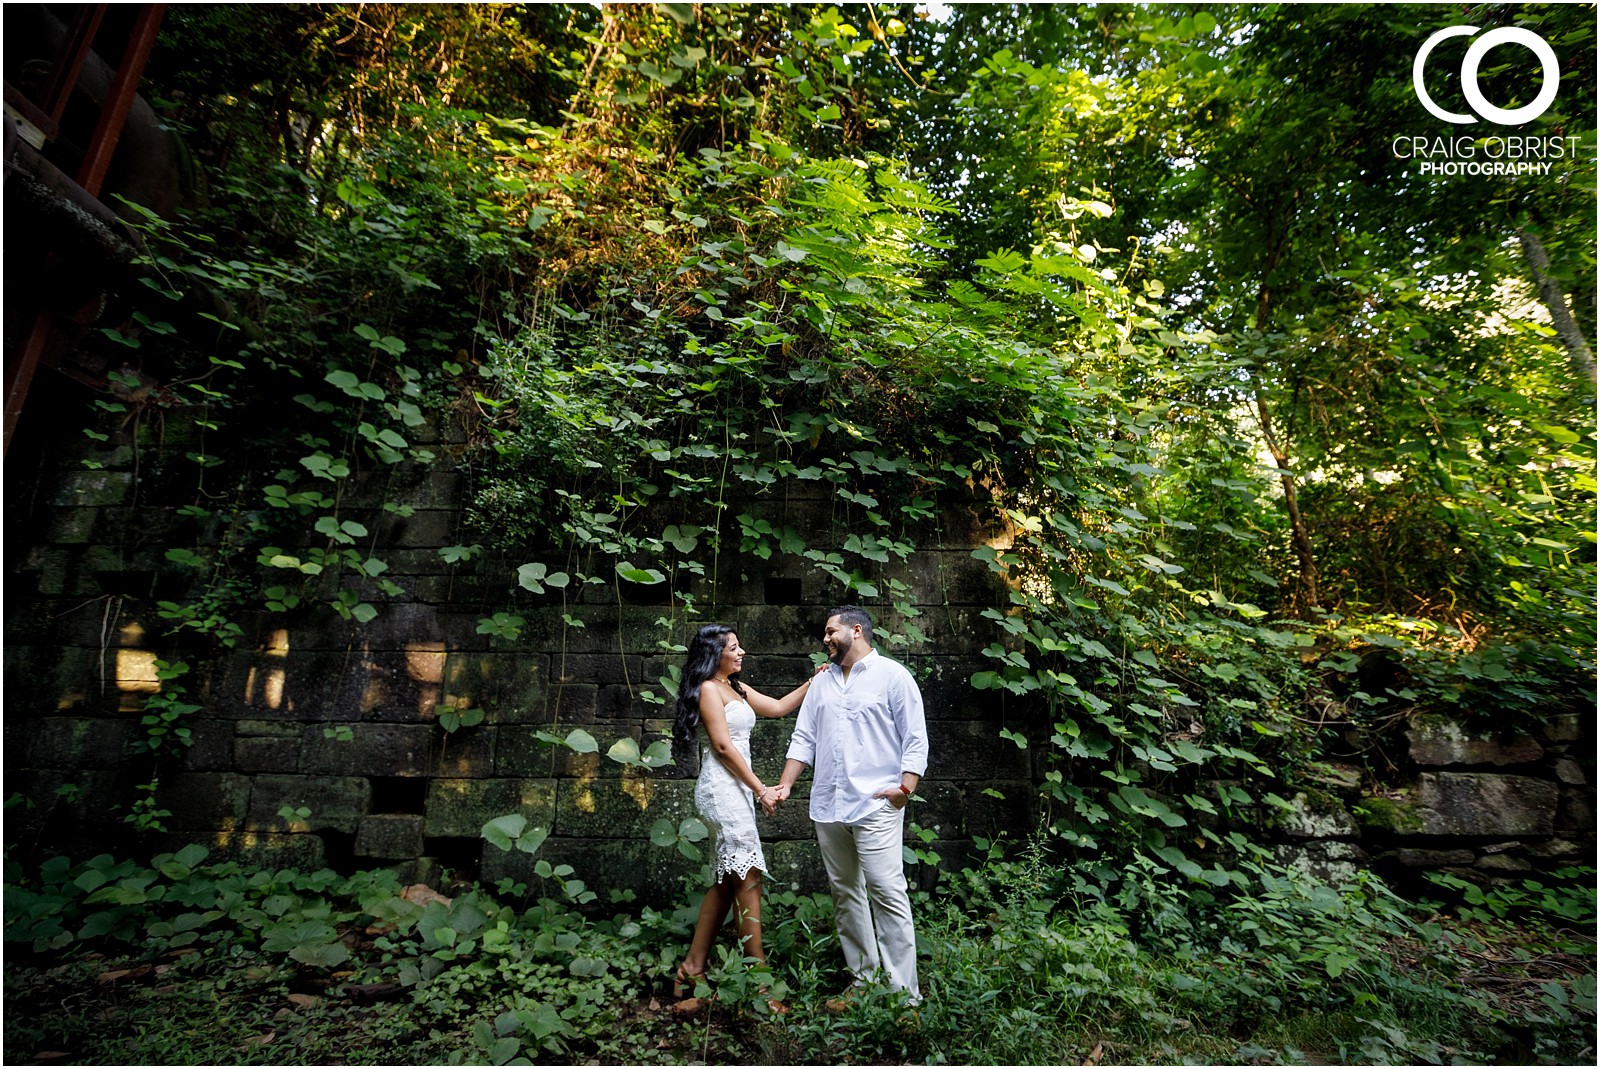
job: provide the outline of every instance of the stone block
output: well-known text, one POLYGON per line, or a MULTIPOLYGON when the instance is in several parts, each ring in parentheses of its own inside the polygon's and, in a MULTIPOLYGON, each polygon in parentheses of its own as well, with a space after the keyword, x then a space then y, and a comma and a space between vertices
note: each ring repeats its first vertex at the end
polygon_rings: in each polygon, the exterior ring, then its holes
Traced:
POLYGON ((443 671, 443 705, 485 708, 491 722, 496 724, 541 723, 548 719, 546 706, 550 657, 543 655, 528 655, 456 650, 452 648, 448 652, 443 671))
POLYGON ((1359 837, 1360 831, 1353 817, 1336 798, 1321 794, 1314 798, 1303 792, 1298 792, 1290 800, 1290 809, 1281 812, 1278 818, 1280 831, 1291 839, 1331 839, 1359 837))
POLYGON ((353 738, 348 741, 324 740, 322 725, 308 725, 303 743, 302 768, 312 775, 421 776, 431 775, 438 759, 437 727, 426 725, 375 724, 362 723, 352 725, 353 738))
POLYGON ((270 870, 289 868, 311 873, 326 866, 326 845, 320 836, 313 834, 294 834, 277 832, 241 831, 222 834, 206 844, 212 849, 206 861, 214 863, 230 860, 270 870))
POLYGON ((954 605, 985 607, 996 607, 1006 603, 1007 588, 1003 577, 991 570, 987 562, 972 557, 968 549, 926 554, 936 571, 931 578, 933 585, 924 589, 942 593, 946 603, 954 605))
POLYGON ((121 767, 136 727, 126 719, 91 719, 72 717, 46 717, 36 721, 28 747, 27 763, 40 768, 84 769, 113 769, 121 767))
POLYGON ((628 684, 638 685, 645 680, 645 658, 637 655, 621 655, 614 652, 607 654, 585 653, 554 657, 551 667, 551 681, 556 684, 584 683, 601 685, 628 684))
POLYGON ((1541 734, 1547 740, 1553 742, 1568 742, 1577 741, 1582 736, 1581 723, 1578 713, 1561 713, 1550 716, 1544 721, 1541 734))
MULTIPOLYGON (((640 691, 653 688, 636 684, 632 687, 619 684, 605 685, 598 688, 595 705, 597 717, 612 720, 634 718, 643 719, 651 710, 660 708, 639 697, 640 691)), ((663 690, 658 686, 651 692, 661 695, 663 690)))
POLYGON ((753 771, 766 782, 775 783, 782 773, 788 749, 795 726, 795 717, 791 715, 776 719, 758 719, 751 735, 751 761, 753 771))
POLYGON ((461 513, 455 510, 428 509, 415 511, 409 517, 390 513, 379 513, 383 518, 377 521, 375 528, 384 547, 436 549, 440 547, 461 544, 462 536, 457 536, 461 513))
MULTIPOLYGON (((448 594, 454 590, 454 583, 461 579, 457 566, 446 563, 439 555, 436 548, 386 548, 381 556, 390 566, 384 576, 401 581, 404 586, 413 577, 437 577, 444 581, 443 590, 448 594)), ((448 596, 439 598, 439 602, 452 601, 453 597, 448 596)))
POLYGON ((568 725, 587 725, 595 723, 599 688, 595 684, 584 683, 552 684, 549 694, 549 708, 552 719, 568 725))
POLYGON ((1595 791, 1591 788, 1562 787, 1560 793, 1559 807, 1555 823, 1558 832, 1565 837, 1585 836, 1592 840, 1596 829, 1594 803, 1595 791))
POLYGON ((650 828, 658 819, 667 819, 675 825, 695 814, 692 783, 659 779, 633 769, 623 769, 621 776, 608 776, 585 780, 560 780, 557 785, 555 834, 567 839, 578 838, 592 839, 637 838, 647 842, 650 828))
POLYGON ((1355 814, 1363 827, 1385 835, 1413 835, 1425 833, 1425 824, 1423 818, 1416 810, 1411 795, 1399 792, 1398 796, 1372 796, 1360 798, 1355 808, 1355 814))
MULTIPOLYGON (((970 680, 975 672, 992 669, 993 662, 980 656, 937 657, 919 658, 916 678, 923 697, 926 716, 930 719, 953 719, 980 718, 999 708, 1007 697, 994 691, 980 692, 973 689, 970 680)), ((1020 726, 1012 724, 1013 731, 1020 726)))
POLYGON ((436 745, 437 759, 430 774, 451 777, 477 777, 493 775, 494 766, 494 748, 499 728, 481 726, 461 727, 454 733, 439 732, 440 741, 436 745))
POLYGON ((1481 870, 1496 872, 1524 872, 1531 871, 1533 866, 1525 859, 1513 855, 1501 853, 1487 855, 1478 859, 1475 867, 1481 870))
MULTIPOLYGON (((1545 858, 1565 858, 1574 857, 1584 852, 1586 847, 1570 840, 1558 838, 1529 846, 1526 852, 1530 857, 1545 858)), ((1592 843, 1589 849, 1592 854, 1592 843)))
POLYGON ((447 778, 430 780, 427 794, 425 834, 430 837, 455 837, 476 838, 484 825, 494 818, 513 813, 520 813, 533 825, 552 827, 555 820, 555 781, 547 779, 528 779, 512 778, 478 779, 447 778))
POLYGON ((7 590, 12 599, 32 594, 46 597, 65 594, 75 573, 76 553, 67 549, 39 546, 29 550, 21 568, 8 575, 7 590))
POLYGON ((1361 771, 1357 766, 1342 762, 1320 761, 1307 766, 1304 778, 1328 791, 1351 797, 1359 793, 1361 782, 1361 771))
POLYGON ((359 857, 398 860, 410 859, 421 855, 423 851, 423 829, 424 819, 421 815, 407 814, 373 814, 358 819, 353 853, 359 857))
POLYGON ((51 516, 45 538, 50 542, 60 544, 82 544, 90 541, 98 514, 98 510, 93 508, 68 508, 55 510, 51 516))
POLYGON ((1587 785, 1588 779, 1579 763, 1570 757, 1561 757, 1555 763, 1554 768, 1558 781, 1565 785, 1574 786, 1582 786, 1587 785))
POLYGON ((789 799, 779 804, 773 816, 767 816, 757 807, 757 825, 759 834, 764 844, 788 840, 815 838, 814 825, 809 816, 810 790, 810 779, 803 777, 797 784, 789 799))
POLYGON ((757 604, 744 608, 725 621, 736 630, 742 646, 751 653, 751 669, 770 658, 803 656, 819 646, 824 621, 816 609, 800 606, 769 606, 757 604))
POLYGON ((1436 717, 1414 719, 1407 729, 1410 759, 1417 765, 1427 767, 1459 765, 1482 765, 1505 766, 1536 762, 1544 756, 1544 749, 1533 737, 1522 734, 1500 738, 1478 733, 1471 733, 1458 722, 1436 717))
POLYGON ((198 772, 211 771, 222 772, 232 769, 234 749, 234 725, 231 721, 206 719, 191 721, 191 745, 183 752, 185 770, 198 772))
POLYGON ((240 830, 247 818, 252 789, 251 778, 233 773, 183 773, 160 781, 157 797, 160 806, 171 811, 172 816, 166 820, 168 828, 175 832, 226 831, 240 830))
POLYGON ((1426 849, 1402 848, 1383 855, 1408 868, 1427 869, 1435 869, 1447 866, 1472 865, 1476 856, 1471 850, 1459 849, 1426 849))
POLYGON ((301 752, 301 740, 298 736, 293 738, 261 737, 235 737, 233 744, 233 756, 235 769, 242 772, 290 773, 298 771, 301 752))
POLYGON ((544 727, 518 725, 497 728, 494 756, 494 775, 504 777, 547 778, 555 774, 556 763, 553 744, 542 741, 537 736, 540 730, 565 735, 565 731, 557 732, 551 724, 544 727))
POLYGON ((309 831, 330 829, 349 834, 355 832, 358 819, 370 812, 372 797, 371 783, 366 777, 337 777, 294 775, 261 775, 254 778, 249 793, 248 819, 253 829, 286 829, 284 818, 279 816, 279 810, 285 806, 310 809, 310 814, 303 823, 309 831))
POLYGON ((1314 840, 1296 844, 1275 844, 1271 848, 1278 863, 1295 872, 1315 878, 1333 886, 1355 880, 1359 871, 1368 867, 1371 862, 1365 851, 1356 844, 1333 840, 1325 841, 1314 840))
POLYGON ((4 648, 4 686, 7 708, 14 715, 25 710, 35 715, 55 710, 68 710, 86 704, 91 692, 98 692, 100 685, 100 655, 98 649, 9 644, 4 648))
POLYGON ((661 897, 652 893, 650 878, 653 855, 666 852, 644 840, 607 840, 573 839, 552 837, 545 842, 536 855, 515 851, 504 852, 485 842, 481 863, 486 882, 492 883, 505 876, 529 884, 533 896, 545 895, 560 901, 564 895, 558 878, 542 879, 535 874, 535 866, 540 859, 553 866, 570 865, 573 872, 559 880, 578 880, 597 895, 596 909, 609 909, 612 890, 632 890, 645 901, 660 901, 661 897))
POLYGON ((963 783, 954 786, 951 796, 945 796, 937 785, 919 786, 918 795, 930 795, 930 804, 936 807, 937 818, 930 824, 930 818, 918 814, 919 803, 912 803, 913 818, 925 826, 932 826, 948 837, 949 829, 956 829, 969 836, 975 835, 995 839, 1007 834, 1020 837, 1036 825, 1039 801, 1037 789, 1026 780, 986 783, 963 783), (997 798, 984 792, 990 788, 1002 797, 997 798))
POLYGON ((808 839, 779 841, 764 846, 764 852, 769 865, 769 874, 773 888, 782 887, 802 894, 827 893, 829 888, 826 872, 815 837, 808 839))
MULTIPOLYGON (((747 654, 739 679, 769 697, 781 698, 811 678, 814 672, 814 666, 810 656, 801 654, 770 654, 764 652, 747 654)), ((665 671, 664 664, 662 670, 651 676, 652 681, 665 671)), ((681 666, 682 658, 674 658, 672 664, 681 666)))
POLYGON ((252 737, 300 740, 304 725, 297 721, 261 720, 239 720, 235 726, 235 733, 241 737, 252 737))
POLYGON ((1029 779, 1031 770, 1030 752, 1017 747, 1014 742, 998 737, 999 725, 981 721, 949 720, 930 720, 928 724, 929 744, 929 760, 927 778, 931 780, 946 779, 957 782, 1029 779))
POLYGON ((299 644, 308 634, 285 630, 275 636, 276 648, 235 653, 222 662, 204 691, 208 710, 213 715, 248 720, 291 722, 361 719, 371 707, 376 707, 387 696, 381 681, 369 683, 370 669, 361 654, 347 651, 327 652, 299 644))
POLYGON ((52 503, 57 506, 83 508, 102 506, 118 506, 126 501, 131 489, 133 478, 132 472, 103 470, 64 473, 56 484, 56 490, 52 503))
POLYGON ((1461 835, 1495 837, 1551 834, 1555 824, 1558 790, 1554 783, 1525 776, 1478 773, 1422 773, 1413 796, 1415 811, 1422 821, 1422 832, 1431 835, 1461 835))
MULTIPOLYGON (((597 743, 597 751, 584 753, 562 746, 556 747, 558 775, 584 780, 615 775, 622 766, 606 757, 611 747, 624 738, 632 739, 637 745, 641 738, 641 724, 637 721, 598 721, 582 725, 580 729, 589 733, 597 743)), ((551 730, 556 734, 565 738, 572 729, 572 725, 565 724, 551 730)))
POLYGON ((983 606, 952 606, 925 612, 918 619, 919 625, 928 638, 932 649, 959 651, 980 650, 999 638, 999 629, 991 620, 982 616, 983 606))

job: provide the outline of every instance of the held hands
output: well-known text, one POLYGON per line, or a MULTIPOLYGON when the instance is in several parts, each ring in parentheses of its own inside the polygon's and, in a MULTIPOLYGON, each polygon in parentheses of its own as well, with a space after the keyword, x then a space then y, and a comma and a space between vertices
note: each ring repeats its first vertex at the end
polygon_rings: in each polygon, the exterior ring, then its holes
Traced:
POLYGON ((791 789, 788 785, 767 786, 757 795, 757 799, 760 803, 764 813, 769 816, 775 815, 777 804, 789 798, 791 789))

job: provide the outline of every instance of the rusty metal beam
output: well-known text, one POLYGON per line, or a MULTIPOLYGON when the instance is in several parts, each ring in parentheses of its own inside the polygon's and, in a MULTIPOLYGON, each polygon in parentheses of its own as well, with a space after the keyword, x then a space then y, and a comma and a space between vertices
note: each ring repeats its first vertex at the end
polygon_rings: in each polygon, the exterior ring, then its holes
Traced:
POLYGON ((107 4, 84 5, 62 45, 52 69, 50 81, 38 103, 55 125, 59 124, 108 6, 107 4))
POLYGON ((99 119, 86 151, 77 181, 90 195, 98 196, 136 93, 144 67, 154 44, 167 4, 151 4, 142 6, 107 96, 103 102, 99 119))
POLYGON ((7 361, 5 369, 4 448, 7 452, 31 382, 46 347, 52 330, 52 315, 46 308, 39 312, 14 360, 7 361))
MULTIPOLYGON (((142 5, 105 100, 75 183, 90 197, 97 200, 167 6, 163 4, 142 5)), ((39 309, 25 338, 8 357, 5 368, 3 446, 7 452, 32 380, 54 334, 54 317, 48 305, 39 309)), ((80 16, 62 53, 73 70, 71 81, 52 82, 51 103, 60 117, 102 17, 104 5, 97 5, 97 10, 80 16)), ((58 81, 64 70, 58 66, 58 81)))

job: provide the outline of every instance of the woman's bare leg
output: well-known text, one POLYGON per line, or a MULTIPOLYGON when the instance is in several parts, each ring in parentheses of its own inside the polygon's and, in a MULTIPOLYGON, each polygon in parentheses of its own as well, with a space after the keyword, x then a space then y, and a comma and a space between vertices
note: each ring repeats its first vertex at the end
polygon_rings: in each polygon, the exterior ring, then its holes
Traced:
POLYGON ((718 931, 735 898, 734 877, 730 875, 709 887, 703 898, 691 944, 680 970, 685 975, 696 976, 706 971, 709 955, 718 931))
POLYGON ((762 879, 761 870, 752 868, 735 893, 739 932, 743 945, 743 956, 756 959, 758 963, 765 965, 761 928, 761 893, 762 879))

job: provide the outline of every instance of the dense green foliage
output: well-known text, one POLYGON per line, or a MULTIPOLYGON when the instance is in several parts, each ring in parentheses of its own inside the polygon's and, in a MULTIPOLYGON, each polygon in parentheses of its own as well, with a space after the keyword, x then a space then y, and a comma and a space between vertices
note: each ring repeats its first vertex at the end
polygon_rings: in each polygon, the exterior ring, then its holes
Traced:
MULTIPOLYGON (((948 26, 871 10, 860 27, 835 8, 635 6, 616 8, 179 9, 151 77, 206 170, 200 206, 176 223, 146 215, 154 302, 118 341, 175 383, 136 413, 192 420, 197 545, 168 551, 191 592, 157 606, 174 628, 232 644, 239 610, 327 611, 364 623, 402 594, 364 523, 340 513, 352 479, 401 483, 443 466, 471 475, 468 526, 443 561, 492 577, 479 633, 515 642, 528 596, 559 599, 573 628, 601 586, 621 601, 666 603, 658 641, 669 651, 743 556, 801 558, 854 599, 886 607, 890 642, 913 652, 926 639, 901 561, 938 534, 939 502, 963 502, 994 525, 984 557, 1011 588, 973 686, 1016 696, 1015 740, 1050 748, 1051 826, 1091 867, 1134 849, 1220 888, 1246 850, 1191 822, 1238 806, 1283 805, 1300 764, 1334 740, 1430 706, 1533 718, 1584 705, 1594 682, 1594 388, 1540 317, 1518 235, 1536 234, 1567 289, 1592 292, 1593 252, 1581 244, 1594 168, 1569 158, 1541 185, 1422 181, 1373 153, 1413 108, 1399 24, 1443 15, 1316 8, 956 9, 948 26), (808 537, 736 507, 738 501, 807 489, 830 496, 830 525, 808 537), (1222 777, 1238 784, 1210 797, 1197 784, 1222 777), (1165 837, 1182 828, 1205 864, 1165 837)), ((1593 26, 1575 9, 1534 18, 1572 60, 1538 133, 1591 128, 1593 26)), ((182 466, 170 447, 155 463, 166 477, 182 466)))
POLYGON ((105 857, 48 863, 31 890, 6 894, 6 1063, 23 1065, 54 1049, 80 1064, 565 1064, 592 1059, 604 1062, 1030 1064, 1314 1061, 1392 1064, 1498 1060, 1580 1062, 1593 1043, 1594 977, 1583 975, 1585 944, 1564 926, 1593 925, 1595 896, 1539 888, 1479 896, 1480 907, 1520 913, 1517 930, 1482 914, 1476 925, 1407 906, 1368 880, 1338 888, 1257 869, 1263 887, 1216 913, 1168 909, 1141 938, 1134 917, 1105 905, 1061 901, 1038 844, 1009 860, 991 843, 986 861, 932 895, 917 892, 930 981, 925 1003, 910 1012, 900 996, 869 995, 835 1016, 821 1005, 842 983, 827 896, 771 894, 765 928, 774 971, 751 970, 726 943, 692 1004, 667 1011, 664 987, 695 913, 630 909, 627 892, 613 892, 612 915, 595 918, 574 907, 595 896, 568 867, 541 865, 536 882, 444 897, 401 890, 391 873, 250 871, 193 846, 142 864, 105 857), (1474 970, 1483 957, 1510 954, 1524 962, 1485 981, 1474 970), (788 999, 790 1016, 773 1019, 768 996, 788 999))
MULTIPOLYGON (((1503 722, 1592 707, 1595 608, 1594 377, 1552 327, 1525 250, 1538 243, 1585 337, 1594 338, 1594 10, 1243 5, 1173 8, 960 5, 940 24, 900 6, 174 6, 148 81, 204 177, 180 219, 144 215, 149 291, 127 295, 139 327, 107 334, 130 365, 90 437, 163 424, 147 477, 194 488, 192 523, 166 555, 188 592, 149 606, 171 625, 175 653, 146 725, 156 771, 184 739, 183 647, 237 641, 241 612, 328 613, 367 623, 404 592, 345 499, 358 480, 391 487, 445 468, 468 474, 472 499, 445 563, 491 577, 479 633, 514 643, 527 605, 557 601, 574 629, 597 596, 662 605, 659 645, 671 651, 747 556, 804 560, 848 598, 881 608, 890 645, 913 654, 927 641, 903 561, 936 538, 943 503, 974 508, 996 535, 978 555, 1006 582, 972 686, 1003 697, 1008 739, 1045 750, 1044 840, 1053 880, 981 922, 959 911, 937 919, 948 997, 995 1007, 984 1029, 999 1041, 1072 1020, 1244 1015, 1264 997, 1349 1015, 1449 1002, 1381 961, 1383 941, 1420 936, 1378 886, 1337 892, 1284 883, 1227 817, 1286 804, 1315 760, 1430 707, 1503 722), (1560 102, 1529 133, 1580 133, 1584 148, 1539 182, 1417 179, 1388 155, 1388 139, 1418 122, 1408 63, 1423 29, 1510 21, 1535 25, 1564 56, 1560 102), (1234 955, 1239 928, 1262 933, 1280 921, 1299 943, 1256 976, 1192 986, 1234 955), (806 491, 832 502, 823 536, 757 518, 738 502, 806 491), (1026 992, 999 998, 986 959, 1042 932, 1026 992), (1081 1000, 1115 967, 1131 970, 1086 1010, 1081 1000), (1341 947, 1361 957, 1362 986, 1345 981, 1341 947), (1167 931, 1176 904, 1210 927, 1167 931), (1059 1001, 1067 1017, 1024 1021, 1059 1001)), ((1021 1048, 936 1046, 850 1048, 850 1056, 1020 1060, 1021 1048)), ((1421 1057, 1382 1026, 1345 1033, 1345 1057, 1421 1057)), ((635 750, 614 759, 651 768, 666 757, 635 750)), ((772 1061, 832 1049, 822 1035, 772 1061)))

